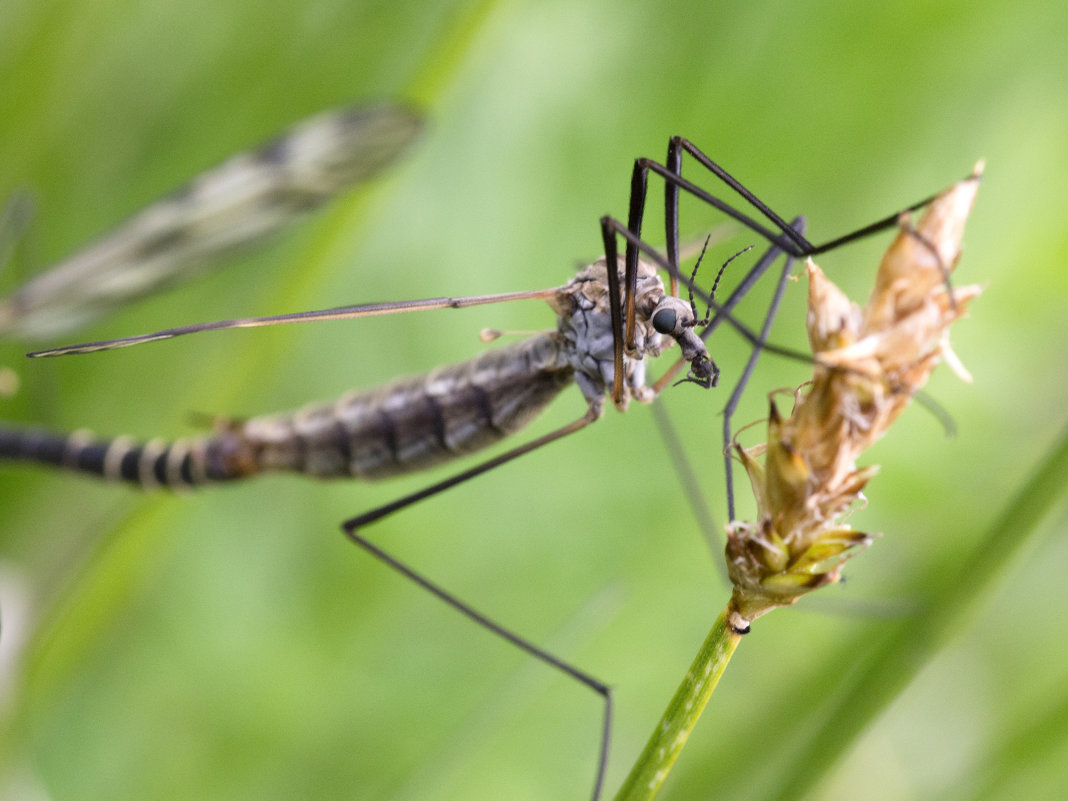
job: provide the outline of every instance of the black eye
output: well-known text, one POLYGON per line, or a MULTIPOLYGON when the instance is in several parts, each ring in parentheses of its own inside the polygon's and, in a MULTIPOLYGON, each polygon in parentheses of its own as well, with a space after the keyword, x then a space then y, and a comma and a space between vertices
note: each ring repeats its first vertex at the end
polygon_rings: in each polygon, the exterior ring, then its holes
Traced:
POLYGON ((657 311, 653 316, 651 321, 654 329, 659 333, 664 334, 669 334, 673 332, 677 323, 677 315, 675 310, 668 308, 657 311))

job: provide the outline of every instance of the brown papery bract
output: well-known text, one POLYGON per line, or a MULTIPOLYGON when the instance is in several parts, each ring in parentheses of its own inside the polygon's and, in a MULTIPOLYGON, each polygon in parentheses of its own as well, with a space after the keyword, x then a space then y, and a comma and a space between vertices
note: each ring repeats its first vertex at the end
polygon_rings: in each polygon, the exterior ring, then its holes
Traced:
POLYGON ((976 195, 983 165, 978 163, 972 175, 937 196, 914 227, 910 215, 901 215, 899 233, 883 258, 870 299, 864 309, 851 302, 810 259, 807 265, 809 281, 808 333, 816 364, 812 380, 796 391, 792 413, 784 419, 771 400, 767 443, 745 449, 735 442, 735 454, 748 473, 757 503, 756 522, 733 521, 728 527, 727 562, 734 588, 729 622, 736 631, 744 631, 752 620, 776 607, 791 605, 810 590, 838 581, 843 563, 872 541, 872 536, 853 529, 846 520, 878 466, 856 467, 859 454, 879 439, 925 384, 933 368, 944 358, 964 380, 971 380, 949 347, 948 330, 980 292, 979 286, 950 287, 949 276, 959 261, 964 227, 976 195))

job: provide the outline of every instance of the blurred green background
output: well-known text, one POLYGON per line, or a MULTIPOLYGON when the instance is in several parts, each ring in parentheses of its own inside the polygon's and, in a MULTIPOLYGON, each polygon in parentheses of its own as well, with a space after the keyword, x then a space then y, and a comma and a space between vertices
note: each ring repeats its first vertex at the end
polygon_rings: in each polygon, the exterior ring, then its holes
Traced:
MULTIPOLYGON (((225 3, 110 0, 9 0, 0 9, 0 196, 31 189, 38 212, 2 287, 64 256, 201 170, 319 110, 355 100, 404 98, 424 108, 431 124, 409 158, 374 185, 355 193, 224 271, 115 315, 75 339, 125 335, 196 321, 359 302, 554 287, 600 251, 598 216, 625 214, 632 159, 663 154, 670 134, 687 135, 784 215, 807 214, 813 242, 839 235, 953 183, 981 156, 989 160, 957 280, 988 288, 953 334, 956 350, 976 377, 969 387, 942 369, 929 390, 955 417, 960 434, 947 440, 933 417, 915 408, 868 457, 883 467, 853 525, 885 535, 848 567, 848 583, 760 621, 740 649, 662 795, 669 799, 794 797, 786 768, 860 661, 924 603, 968 556, 1065 423, 1068 279, 1068 60, 1065 7, 1051 2, 842 3, 382 2, 225 3)), ((373 486, 277 477, 185 496, 151 495, 39 469, 0 468, 1 790, 13 799, 579 799, 588 797, 601 714, 597 698, 466 622, 345 543, 337 523, 449 472, 373 486)), ((371 535, 471 602, 614 686, 617 704, 608 788, 618 787, 728 593, 678 483, 648 408, 638 407, 374 527, 371 535)), ((833 762, 811 795, 822 799, 1051 798, 1068 783, 1068 631, 1063 508, 1006 560, 1005 571, 894 703, 833 762)), ((552 315, 533 303, 197 337, 91 357, 24 362, 20 343, 3 343, 0 363, 18 371, 21 392, 0 404, 2 418, 144 437, 189 434, 195 412, 241 416, 285 409, 477 354, 479 328, 546 328, 552 315)), ((660 399, 681 431, 719 524, 724 516, 718 433, 725 393, 680 386, 660 399)), ((865 298, 886 236, 820 258, 820 265, 855 297, 865 298)), ((738 421, 760 418, 767 390, 804 381, 805 367, 767 358, 738 421)), ((792 285, 774 340, 802 348, 803 285, 792 285)), ((740 338, 723 331, 712 346, 728 386, 748 352, 740 338)), ((582 414, 580 393, 571 389, 532 431, 545 432, 582 414)), ((694 236, 719 221, 712 212, 687 203, 683 231, 694 236)), ((656 206, 647 216, 649 237, 659 241, 656 206)))

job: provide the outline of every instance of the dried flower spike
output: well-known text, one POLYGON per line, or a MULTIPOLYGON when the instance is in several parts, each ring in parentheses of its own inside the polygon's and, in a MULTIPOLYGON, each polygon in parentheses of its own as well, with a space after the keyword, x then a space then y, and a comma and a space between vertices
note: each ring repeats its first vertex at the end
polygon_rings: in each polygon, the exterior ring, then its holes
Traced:
POLYGON ((844 562, 872 541, 872 536, 852 529, 845 521, 878 467, 856 467, 861 452, 880 438, 923 386, 936 364, 944 358, 965 380, 969 378, 948 345, 948 329, 981 291, 977 285, 950 289, 949 276, 959 260, 964 226, 975 198, 982 169, 981 161, 971 176, 935 198, 914 228, 909 215, 902 215, 899 233, 883 258, 869 303, 862 309, 852 302, 809 260, 807 267, 810 282, 808 332, 816 363, 813 379, 796 392, 793 413, 783 420, 773 400, 768 419, 768 443, 746 449, 735 443, 736 455, 748 473, 757 502, 757 522, 733 521, 728 528, 727 561, 734 588, 728 620, 735 631, 744 632, 752 620, 776 607, 793 604, 806 592, 837 581, 844 562))

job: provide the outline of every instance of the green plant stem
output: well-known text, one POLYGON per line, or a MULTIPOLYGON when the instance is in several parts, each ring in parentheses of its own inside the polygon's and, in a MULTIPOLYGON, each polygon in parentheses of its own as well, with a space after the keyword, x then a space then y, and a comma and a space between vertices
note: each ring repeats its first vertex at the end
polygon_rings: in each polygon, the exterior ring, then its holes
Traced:
POLYGON ((667 776, 719 681, 741 638, 727 624, 728 609, 725 609, 716 620, 668 707, 616 797, 616 801, 646 801, 654 797, 667 776))

